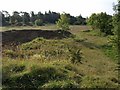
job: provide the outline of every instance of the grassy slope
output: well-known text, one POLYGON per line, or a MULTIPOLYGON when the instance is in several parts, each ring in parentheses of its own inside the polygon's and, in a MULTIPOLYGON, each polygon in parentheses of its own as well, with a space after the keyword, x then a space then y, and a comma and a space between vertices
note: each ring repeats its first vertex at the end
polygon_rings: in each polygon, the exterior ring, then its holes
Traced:
MULTIPOLYGON (((107 44, 107 37, 101 37, 96 35, 96 32, 92 31, 88 32, 84 32, 81 30, 87 29, 85 30, 89 29, 89 27, 79 26, 71 26, 71 28, 70 32, 71 32, 77 36, 75 38, 71 38, 60 40, 54 40, 36 39, 33 41, 29 43, 24 44, 21 46, 14 52, 11 50, 7 50, 3 51, 3 72, 4 76, 3 78, 5 87, 10 86, 14 86, 14 87, 19 85, 19 83, 15 84, 15 82, 9 83, 4 80, 9 79, 13 81, 19 81, 20 83, 24 82, 28 83, 27 82, 28 79, 25 78, 25 74, 26 75, 33 79, 33 83, 30 83, 30 87, 35 85, 36 88, 45 87, 49 88, 50 87, 79 87, 83 88, 85 87, 92 88, 101 87, 99 88, 112 87, 117 87, 117 82, 116 84, 117 78, 117 71, 115 71, 115 69, 117 65, 112 59, 106 56, 102 50, 101 46, 107 44), (72 49, 76 50, 81 49, 82 53, 82 64, 78 63, 74 64, 70 62, 71 55, 69 51, 68 52, 68 47, 74 47, 70 49, 72 49), (41 75, 41 78, 37 77, 36 75, 41 75), (24 77, 23 79, 19 80, 21 78, 19 77, 24 77), (17 70, 13 68, 18 68, 17 71, 15 71, 17 70), (41 79, 44 78, 43 82, 41 79), (36 78, 32 77, 36 76, 36 78), (26 79, 26 81, 23 80, 26 79), (47 57, 46 55, 47 52, 47 57), (23 69, 20 68, 22 67, 23 69), (36 71, 38 70, 39 72, 36 71), (53 73, 51 72, 54 71, 53 73)), ((27 87, 27 85, 23 83, 22 87, 27 87)))

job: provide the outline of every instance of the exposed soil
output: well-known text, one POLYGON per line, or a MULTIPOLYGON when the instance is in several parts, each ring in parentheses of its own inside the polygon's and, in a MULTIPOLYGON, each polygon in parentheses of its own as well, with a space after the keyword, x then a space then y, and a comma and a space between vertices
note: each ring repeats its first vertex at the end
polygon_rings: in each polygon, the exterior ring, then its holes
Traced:
POLYGON ((46 39, 60 39, 64 38, 69 37, 72 35, 71 33, 67 31, 57 30, 36 30, 32 29, 30 30, 13 30, 9 31, 1 32, 0 33, 2 33, 2 43, 3 47, 5 45, 12 45, 10 44, 15 45, 16 45, 30 41, 38 37, 42 37, 46 39))

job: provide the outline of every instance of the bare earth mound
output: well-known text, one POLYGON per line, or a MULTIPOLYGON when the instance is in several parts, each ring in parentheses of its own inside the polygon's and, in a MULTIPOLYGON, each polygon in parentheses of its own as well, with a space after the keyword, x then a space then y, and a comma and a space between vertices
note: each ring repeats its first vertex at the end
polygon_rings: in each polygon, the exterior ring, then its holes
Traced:
POLYGON ((64 38, 69 37, 72 35, 71 33, 67 31, 57 30, 36 30, 33 29, 29 30, 14 30, 2 32, 1 31, 2 35, 2 44, 5 45, 16 44, 14 45, 24 43, 32 40, 38 37, 42 37, 46 39, 60 39, 64 38))

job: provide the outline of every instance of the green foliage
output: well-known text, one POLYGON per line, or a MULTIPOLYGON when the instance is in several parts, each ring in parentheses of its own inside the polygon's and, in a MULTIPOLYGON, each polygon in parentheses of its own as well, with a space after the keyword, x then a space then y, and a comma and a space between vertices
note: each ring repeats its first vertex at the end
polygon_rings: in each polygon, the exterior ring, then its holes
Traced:
POLYGON ((65 13, 63 14, 61 14, 60 18, 56 23, 58 27, 62 30, 69 30, 69 19, 65 13))
POLYGON ((19 12, 15 11, 13 12, 13 16, 10 17, 10 23, 12 24, 16 24, 22 22, 22 18, 19 14, 19 12))
POLYGON ((112 22, 112 16, 108 15, 105 13, 102 12, 98 14, 93 13, 95 14, 92 14, 88 20, 88 24, 92 26, 93 29, 99 29, 99 30, 107 35, 112 34, 112 27, 113 29, 112 22))
POLYGON ((76 22, 73 24, 78 25, 86 25, 86 19, 84 18, 80 15, 76 17, 76 22))
POLYGON ((97 17, 97 14, 93 13, 87 20, 88 25, 91 25, 93 30, 94 29, 96 28, 97 17))
POLYGON ((113 17, 113 22, 114 30, 113 28, 114 35, 113 40, 117 41, 113 43, 115 44, 114 45, 117 47, 118 51, 118 61, 120 58, 120 1, 118 0, 118 4, 115 6, 115 10, 116 12, 113 17))
MULTIPOLYGON (((14 10, 13 15, 10 15, 7 11, 4 11, 0 12, 2 20, 2 25, 5 26, 15 25, 15 27, 17 23, 17 27, 19 23, 22 23, 22 26, 29 25, 27 26, 35 25, 35 20, 41 19, 46 24, 55 24, 58 19, 60 19, 60 13, 53 12, 51 11, 45 12, 45 14, 44 14, 40 12, 39 11, 36 15, 33 10, 32 12, 31 10, 31 13, 30 14, 26 12, 22 12, 21 10, 21 12, 15 11, 14 10), (31 23, 33 24, 28 24, 31 23)), ((84 18, 80 15, 75 17, 76 16, 71 16, 70 14, 66 14, 66 15, 69 19, 69 23, 72 25, 86 25, 86 18, 84 18)))
POLYGON ((40 19, 36 20, 35 21, 35 25, 38 26, 42 26, 43 25, 43 21, 40 19))

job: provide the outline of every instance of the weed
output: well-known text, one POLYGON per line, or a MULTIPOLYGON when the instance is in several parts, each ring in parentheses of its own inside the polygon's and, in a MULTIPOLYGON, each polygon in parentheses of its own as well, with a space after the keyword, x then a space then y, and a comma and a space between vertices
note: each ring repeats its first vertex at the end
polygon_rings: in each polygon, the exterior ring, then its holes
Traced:
POLYGON ((79 84, 72 80, 66 80, 64 81, 51 81, 43 85, 42 88, 51 88, 49 89, 53 90, 57 88, 80 88, 79 84))
POLYGON ((73 63, 81 63, 81 58, 82 58, 81 54, 82 54, 80 49, 76 50, 72 49, 74 50, 70 49, 69 48, 70 56, 70 61, 73 63))

